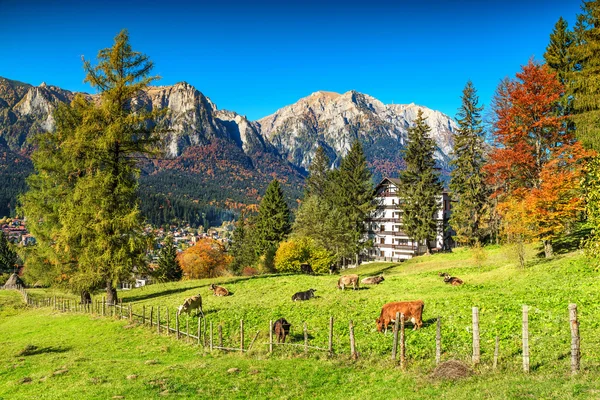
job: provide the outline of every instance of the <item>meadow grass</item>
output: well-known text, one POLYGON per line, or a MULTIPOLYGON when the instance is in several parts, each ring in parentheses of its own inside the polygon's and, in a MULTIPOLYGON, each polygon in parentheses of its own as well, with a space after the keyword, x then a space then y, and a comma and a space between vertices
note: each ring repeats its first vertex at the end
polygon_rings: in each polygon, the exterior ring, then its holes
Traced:
MULTIPOLYGON (((0 291, 2 345, 0 349, 0 398, 109 398, 116 395, 131 398, 177 397, 290 398, 403 398, 583 398, 600 398, 600 324, 598 271, 591 267, 579 251, 561 254, 548 261, 534 258, 536 248, 528 248, 530 261, 524 269, 517 267, 508 248, 500 246, 485 247, 483 261, 466 249, 457 249, 452 253, 421 257, 402 263, 371 263, 342 273, 357 273, 362 277, 384 272, 385 280, 382 284, 343 292, 336 289, 337 276, 276 275, 247 278, 235 277, 161 284, 119 293, 125 304, 130 303, 137 314, 143 306, 162 307, 163 324, 165 306, 170 308, 173 327, 175 307, 190 295, 202 293, 207 321, 223 325, 225 345, 239 346, 239 319, 245 319, 246 347, 257 330, 261 332, 252 352, 244 355, 209 352, 202 347, 175 340, 135 324, 87 315, 65 314, 46 309, 24 309, 19 292, 0 291), (407 330, 408 371, 402 373, 390 359, 392 336, 377 333, 374 321, 385 302, 420 299, 425 300, 424 327, 417 331, 407 330), (473 377, 457 382, 434 381, 429 375, 435 366, 435 319, 442 318, 442 360, 455 359, 471 362, 471 307, 479 306, 482 360, 473 377), (303 343, 302 324, 307 321, 310 344, 327 348, 328 316, 335 318, 333 359, 321 352, 302 353, 302 348, 277 347, 274 355, 267 355, 268 321, 283 317, 292 323, 292 341, 303 343), (570 335, 567 306, 577 302, 581 327, 582 372, 571 378, 569 366, 570 335), (521 305, 529 304, 531 374, 521 373, 521 305), (355 363, 349 358, 348 321, 353 319, 360 358, 355 363), (234 294, 228 298, 213 297, 207 286, 214 282, 223 284, 234 294), (291 302, 293 292, 315 288, 318 297, 305 302, 291 302), (444 271, 465 280, 464 287, 445 285, 437 273, 444 271), (490 369, 495 336, 500 338, 499 370, 490 369), (29 346, 37 346, 32 355, 18 355, 29 346), (239 373, 226 373, 232 367, 239 368, 239 373)), ((45 297, 56 293, 42 289, 30 291, 33 296, 45 297)), ((197 319, 189 318, 194 331, 197 319)))

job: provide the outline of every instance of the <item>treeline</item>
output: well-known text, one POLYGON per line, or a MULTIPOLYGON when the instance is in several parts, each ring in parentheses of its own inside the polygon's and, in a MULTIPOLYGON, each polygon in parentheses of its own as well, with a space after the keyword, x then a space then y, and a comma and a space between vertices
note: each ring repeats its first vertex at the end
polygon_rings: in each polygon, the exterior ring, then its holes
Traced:
POLYGON ((0 212, 0 216, 8 216, 13 217, 16 215, 17 201, 18 196, 27 190, 26 178, 33 170, 32 162, 27 158, 14 153, 7 149, 2 149, 2 146, 0 145, 0 212))

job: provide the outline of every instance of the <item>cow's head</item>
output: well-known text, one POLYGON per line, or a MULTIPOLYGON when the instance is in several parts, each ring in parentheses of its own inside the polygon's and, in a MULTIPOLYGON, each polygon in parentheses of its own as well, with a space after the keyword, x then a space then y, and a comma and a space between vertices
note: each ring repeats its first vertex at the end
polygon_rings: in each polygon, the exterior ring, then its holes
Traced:
POLYGON ((310 295, 312 297, 314 297, 314 292, 316 292, 316 289, 309 289, 310 295))
POLYGON ((444 282, 450 282, 452 279, 453 278, 449 275, 447 273, 444 277, 444 282))
POLYGON ((383 276, 384 275, 380 276, 377 278, 379 282, 381 282, 385 280, 383 276))
POLYGON ((214 291, 215 289, 215 284, 214 283, 210 285, 209 288, 209 289, 214 291))
POLYGON ((383 328, 383 322, 381 318, 382 317, 380 317, 376 319, 377 328, 378 332, 381 332, 383 328))
POLYGON ((177 315, 180 315, 184 308, 184 305, 180 305, 177 310, 177 315))

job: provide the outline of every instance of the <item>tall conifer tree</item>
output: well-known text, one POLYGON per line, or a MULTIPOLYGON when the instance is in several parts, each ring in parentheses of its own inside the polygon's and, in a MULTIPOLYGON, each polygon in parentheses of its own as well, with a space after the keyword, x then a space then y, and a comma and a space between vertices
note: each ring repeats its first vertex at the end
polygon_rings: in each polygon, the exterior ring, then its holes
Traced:
POLYGON ((312 195, 322 198, 326 195, 327 191, 330 160, 322 146, 319 146, 311 163, 308 169, 310 175, 306 178, 305 193, 305 197, 312 195))
POLYGON ((159 282, 167 282, 180 280, 182 276, 182 270, 177 259, 177 249, 174 243, 173 235, 168 235, 164 241, 163 246, 160 250, 158 260, 158 267, 154 272, 155 279, 159 282))
POLYGON ((257 246, 259 254, 265 254, 269 251, 275 250, 278 244, 286 238, 290 231, 291 226, 290 217, 290 212, 287 204, 285 201, 282 189, 277 179, 273 179, 269 185, 259 207, 259 211, 256 224, 257 246))
POLYGON ((434 155, 436 146, 434 141, 428 134, 431 130, 426 121, 421 110, 419 110, 413 126, 408 129, 408 142, 404 154, 406 169, 400 172, 400 192, 402 196, 402 205, 403 213, 402 220, 403 228, 407 235, 421 244, 425 242, 427 253, 429 253, 429 239, 435 237, 438 227, 435 215, 440 207, 438 199, 442 192, 443 187, 439 179, 439 174, 436 170, 434 155))
POLYGON ((342 254, 347 257, 354 255, 357 259, 360 252, 367 244, 365 233, 366 229, 365 221, 369 215, 375 208, 374 193, 371 173, 369 170, 362 146, 359 141, 355 140, 346 156, 342 159, 339 169, 332 172, 331 179, 334 184, 330 190, 330 194, 334 208, 339 212, 339 221, 335 222, 336 230, 341 231, 339 236, 345 242, 339 244, 343 247, 342 254))
POLYGON ((453 169, 449 186, 454 202, 450 223, 456 233, 457 240, 462 243, 471 244, 480 243, 485 233, 482 228, 488 196, 487 186, 484 181, 484 174, 482 168, 485 163, 484 154, 484 131, 482 125, 481 112, 484 108, 478 106, 478 98, 476 90, 470 80, 463 89, 462 104, 457 115, 458 130, 455 136, 454 154, 455 158, 452 162, 453 169))
POLYGON ((35 183, 22 200, 26 217, 44 224, 55 224, 52 228, 46 227, 43 240, 54 249, 54 257, 49 257, 59 273, 63 260, 73 267, 64 274, 57 274, 67 278, 69 287, 84 290, 104 287, 107 292, 107 302, 117 302, 116 285, 121 279, 128 278, 135 267, 144 267, 147 245, 138 204, 137 181, 139 174, 136 162, 140 155, 152 153, 159 134, 152 123, 159 114, 140 109, 134 100, 156 77, 149 76, 153 64, 146 55, 132 50, 127 32, 123 31, 115 37, 114 46, 99 51, 97 67, 85 60, 86 79, 100 94, 100 105, 95 105, 79 96, 67 111, 57 113, 57 134, 45 135, 51 146, 42 149, 40 154, 33 159, 36 173, 30 180, 35 183), (46 209, 36 204, 36 199, 51 198, 53 181, 58 182, 56 197, 46 209), (60 148, 56 155, 50 151, 52 146, 60 148))
MULTIPOLYGON (((600 104, 598 100, 600 96, 600 0, 584 1, 582 5, 582 14, 578 15, 573 35, 573 42, 570 52, 573 64, 572 72, 569 76, 568 90, 572 97, 572 114, 570 118, 575 125, 575 132, 578 139, 589 149, 600 152, 600 104)), ((595 258, 600 260, 600 195, 600 156, 596 156, 587 163, 584 184, 588 222, 592 228, 592 233, 586 242, 587 253, 595 258)))

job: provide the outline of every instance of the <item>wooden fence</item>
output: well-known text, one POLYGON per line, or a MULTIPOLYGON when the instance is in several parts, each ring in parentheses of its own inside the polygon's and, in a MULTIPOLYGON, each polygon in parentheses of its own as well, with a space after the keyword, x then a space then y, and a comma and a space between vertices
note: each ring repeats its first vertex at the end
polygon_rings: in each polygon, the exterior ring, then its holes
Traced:
MULTIPOLYGON (((207 323, 206 318, 198 317, 196 326, 190 331, 189 319, 186 319, 184 331, 180 323, 179 315, 175 312, 175 327, 170 326, 171 321, 169 307, 143 306, 134 313, 134 303, 123 304, 122 300, 117 304, 108 304, 104 298, 93 300, 85 305, 73 300, 54 297, 40 298, 30 296, 22 286, 13 288, 22 294, 25 303, 32 307, 48 307, 61 312, 77 312, 128 320, 156 330, 160 334, 172 335, 177 339, 184 338, 210 350, 251 352, 261 330, 256 331, 248 346, 246 346, 244 320, 239 321, 239 345, 224 346, 222 324, 217 325, 216 338, 212 320, 207 323), (165 319, 161 319, 161 312, 164 308, 165 319)), ((273 320, 269 321, 268 330, 269 342, 262 343, 270 354, 274 354, 274 346, 301 347, 306 355, 311 350, 327 352, 330 357, 335 354, 333 343, 334 331, 334 316, 329 316, 328 341, 327 346, 310 344, 308 337, 308 327, 305 321, 303 325, 303 343, 275 343, 273 339, 273 320)), ((391 360, 404 370, 407 365, 404 314, 397 313, 394 322, 391 352, 391 360)), ((571 359, 571 374, 579 373, 581 355, 578 317, 576 304, 568 304, 571 341, 570 349, 571 359)), ((530 373, 529 330, 528 305, 524 305, 522 311, 522 330, 521 339, 523 372, 530 373)), ((473 365, 480 364, 480 338, 479 311, 477 307, 472 307, 472 342, 473 348, 471 357, 473 365)), ((435 364, 441 363, 442 345, 442 319, 439 315, 436 320, 435 351, 435 364)), ((359 358, 354 330, 354 324, 351 319, 348 324, 350 357, 355 360, 359 358)), ((492 367, 497 370, 500 345, 500 338, 496 335, 492 367)))

